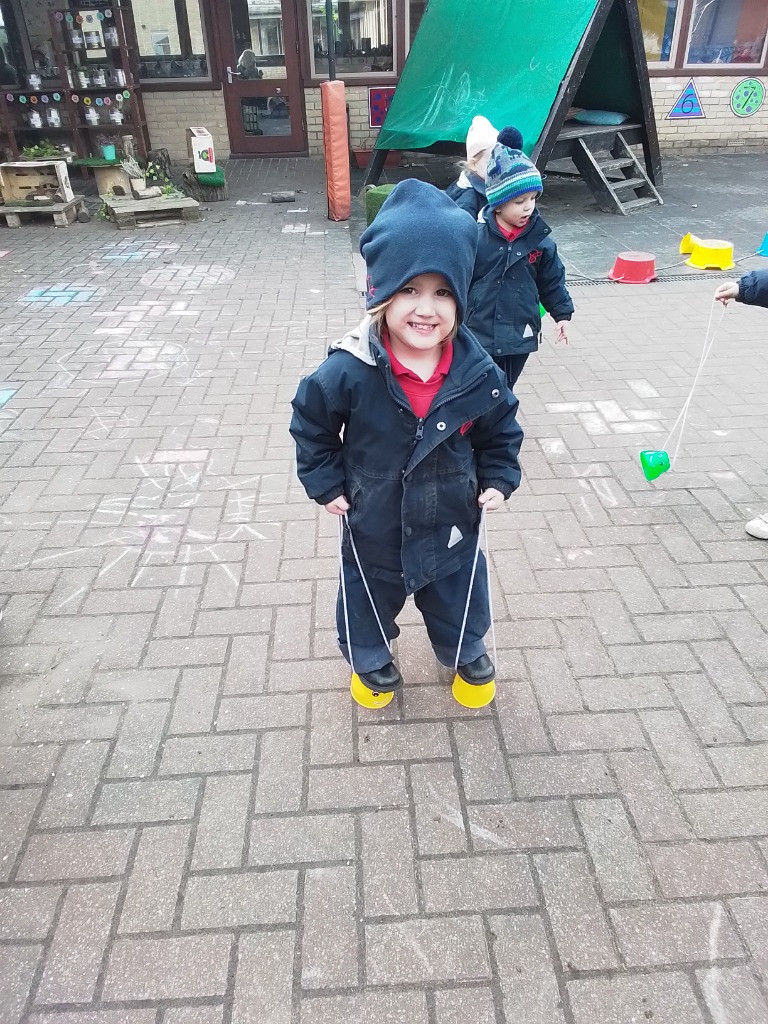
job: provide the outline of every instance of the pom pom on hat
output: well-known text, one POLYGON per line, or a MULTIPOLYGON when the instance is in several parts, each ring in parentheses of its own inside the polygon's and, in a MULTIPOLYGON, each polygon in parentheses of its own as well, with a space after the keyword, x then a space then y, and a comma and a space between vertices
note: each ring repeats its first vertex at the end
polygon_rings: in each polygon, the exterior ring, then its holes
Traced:
POLYGON ((523 137, 519 130, 513 126, 506 126, 498 135, 497 142, 502 145, 514 150, 522 150, 523 144, 523 137))
POLYGON ((486 171, 486 195, 490 209, 496 209, 508 201, 526 193, 533 192, 541 193, 543 189, 541 176, 537 168, 522 150, 523 139, 519 130, 512 126, 507 126, 500 132, 497 143, 494 147, 486 171))

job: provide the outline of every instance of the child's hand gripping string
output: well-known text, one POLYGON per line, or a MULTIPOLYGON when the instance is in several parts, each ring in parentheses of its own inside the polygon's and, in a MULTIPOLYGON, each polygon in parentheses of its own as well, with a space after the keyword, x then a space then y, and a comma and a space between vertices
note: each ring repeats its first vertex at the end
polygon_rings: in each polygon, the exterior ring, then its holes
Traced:
POLYGON ((484 509, 490 511, 496 510, 502 506, 504 502, 504 495, 498 490, 494 488, 488 488, 481 493, 478 498, 478 504, 484 509))
POLYGON ((343 516, 351 508, 350 504, 344 496, 341 495, 332 501, 324 505, 325 510, 330 513, 339 516, 343 516))
POLYGON ((714 298, 726 307, 730 299, 737 299, 739 295, 739 286, 738 282, 732 281, 721 284, 717 289, 714 298))

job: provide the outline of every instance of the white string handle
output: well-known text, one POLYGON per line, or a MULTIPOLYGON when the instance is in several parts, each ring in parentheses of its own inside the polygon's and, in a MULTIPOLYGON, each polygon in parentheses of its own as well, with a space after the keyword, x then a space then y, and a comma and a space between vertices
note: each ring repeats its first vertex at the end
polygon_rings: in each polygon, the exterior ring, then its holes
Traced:
POLYGON ((492 637, 493 660, 495 667, 497 660, 497 651, 491 587, 490 564, 488 552, 487 523, 487 509, 483 507, 481 513, 481 518, 469 585, 457 647, 454 665, 454 674, 458 669, 461 650, 465 633, 479 554, 483 540, 485 541, 486 571, 487 586, 492 637))
POLYGON ((698 367, 688 396, 663 445, 663 450, 667 450, 671 439, 680 425, 674 452, 670 460, 670 468, 674 467, 681 443, 687 421, 688 414, 698 382, 715 340, 727 308, 723 307, 720 318, 714 328, 712 326, 716 301, 713 297, 703 348, 698 367))
POLYGON ((348 603, 342 550, 343 538, 343 526, 346 524, 350 539, 352 549, 357 566, 360 575, 383 639, 390 654, 392 649, 390 641, 385 632, 357 551, 356 546, 346 512, 343 516, 339 516, 338 531, 339 541, 338 545, 340 580, 341 580, 342 599, 347 646, 352 670, 357 674, 352 653, 352 644, 349 627, 348 603))

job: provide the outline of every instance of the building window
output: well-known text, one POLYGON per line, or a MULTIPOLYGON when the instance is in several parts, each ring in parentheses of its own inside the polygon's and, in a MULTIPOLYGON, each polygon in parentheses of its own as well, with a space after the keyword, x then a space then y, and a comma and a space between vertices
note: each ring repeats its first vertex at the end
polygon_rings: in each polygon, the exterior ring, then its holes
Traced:
POLYGON ((406 0, 406 12, 407 16, 406 37, 406 53, 410 50, 427 6, 428 0, 406 0))
POLYGON ((647 62, 669 64, 673 59, 673 44, 675 40, 678 14, 683 5, 677 0, 639 0, 639 11, 647 62))
POLYGON ((183 79, 210 80, 200 0, 133 0, 133 11, 139 50, 139 76, 142 81, 155 81, 183 79))
POLYGON ((704 64, 713 65, 762 65, 765 59, 766 39, 768 32, 768 9, 764 0, 694 0, 686 58, 686 63, 690 65, 704 64))
MULTIPOLYGON (((342 78, 358 75, 391 74, 395 71, 393 21, 393 0, 333 0, 334 38, 332 42, 335 51, 337 73, 342 78)), ((328 73, 328 47, 325 0, 307 0, 309 12, 310 44, 313 77, 326 77, 328 73)))

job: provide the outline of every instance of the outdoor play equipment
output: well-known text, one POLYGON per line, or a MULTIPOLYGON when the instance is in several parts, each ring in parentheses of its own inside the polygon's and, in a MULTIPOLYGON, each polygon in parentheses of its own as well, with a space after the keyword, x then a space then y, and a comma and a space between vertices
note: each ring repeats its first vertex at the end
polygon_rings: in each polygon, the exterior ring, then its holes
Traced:
MULTIPOLYGON (((604 210, 620 213, 661 201, 656 189, 663 176, 637 0, 451 0, 430 0, 421 22, 366 172, 365 184, 376 184, 389 150, 421 150, 462 154, 469 125, 476 114, 485 114, 495 125, 514 124, 522 132, 525 150, 542 171, 550 161, 570 158, 604 210), (581 108, 583 121, 568 120, 573 107, 581 108), (635 156, 634 146, 642 146, 642 161, 635 156)), ((553 166, 547 174, 564 173, 553 166)))
POLYGON ((689 232, 683 238, 680 245, 680 254, 689 254, 690 258, 686 261, 686 265, 702 270, 713 269, 724 271, 734 268, 734 247, 732 243, 718 239, 701 239, 689 232))
POLYGON ((639 453, 640 464, 646 479, 652 481, 673 468, 679 451, 691 403, 702 372, 715 340, 718 330, 726 311, 725 305, 717 322, 713 327, 714 313, 717 301, 713 298, 702 351, 698 367, 688 396, 661 449, 653 450, 644 450, 639 453), (675 433, 677 438, 673 455, 669 456, 667 449, 675 433))
MULTIPOLYGON (((460 631, 457 639, 452 693, 456 702, 467 708, 474 709, 485 707, 494 699, 496 691, 495 678, 480 684, 470 683, 462 678, 459 672, 459 657, 464 638, 480 550, 484 542, 486 554, 487 587, 491 622, 493 665, 497 664, 497 648, 493 612, 487 534, 486 509, 482 509, 477 541, 460 631)), ((342 551, 344 529, 347 529, 354 558, 381 635, 391 654, 391 644, 382 624, 359 557, 352 532, 346 515, 339 517, 338 546, 339 570, 345 630, 350 663, 352 669, 350 691, 356 703, 369 710, 379 710, 389 705, 395 692, 375 692, 363 682, 354 665, 353 645, 350 634, 348 602, 342 551)))
POLYGON ((614 265, 608 275, 611 280, 627 284, 647 284, 656 279, 655 257, 650 253, 639 251, 627 251, 617 255, 614 265))

